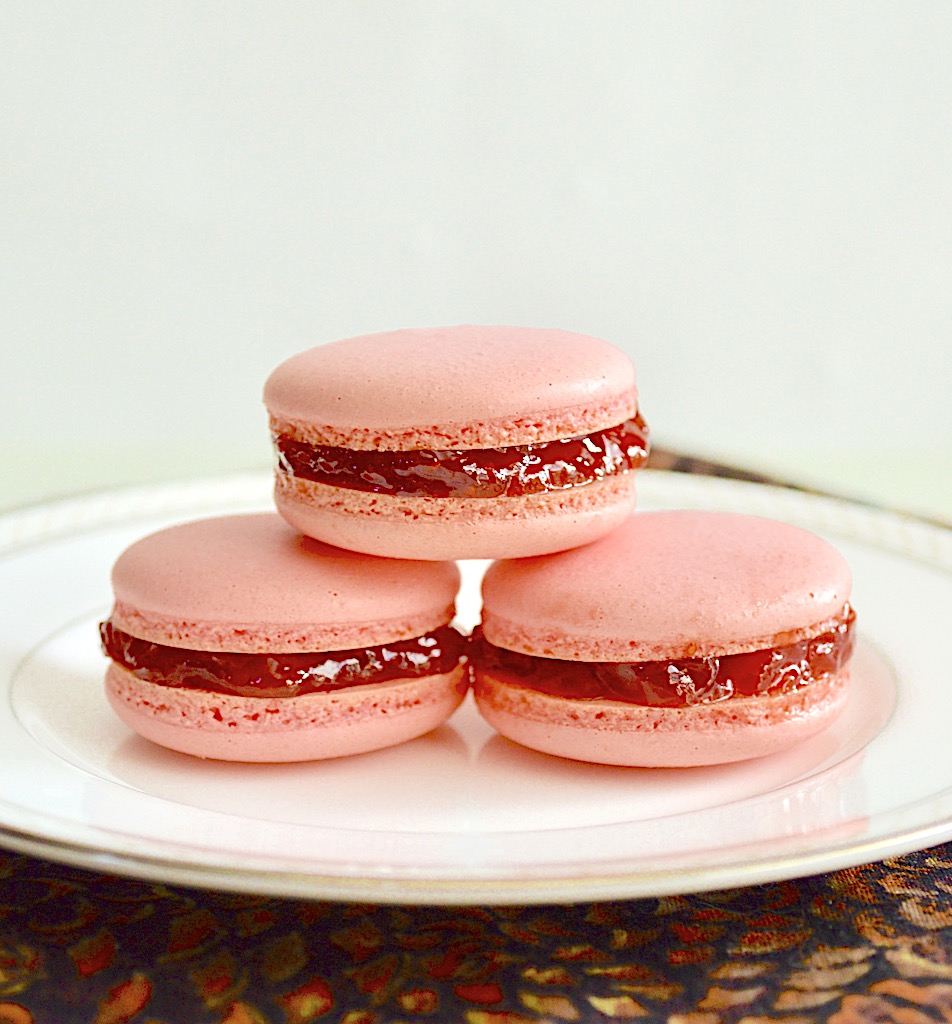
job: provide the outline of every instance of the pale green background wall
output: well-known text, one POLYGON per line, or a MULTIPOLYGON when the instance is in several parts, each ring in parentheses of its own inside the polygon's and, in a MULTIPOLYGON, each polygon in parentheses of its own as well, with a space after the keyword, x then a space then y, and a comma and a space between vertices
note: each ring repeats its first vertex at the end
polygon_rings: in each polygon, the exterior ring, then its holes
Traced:
POLYGON ((120 483, 231 471, 270 463, 260 385, 273 364, 300 348, 345 335, 400 326, 475 321, 559 326, 602 335, 628 349, 639 366, 644 408, 658 441, 952 518, 952 5, 941 3, 496 2, 52 3, 12 0, 0 5, 2 133, 0 336, 4 403, 0 404, 1 505, 120 483))

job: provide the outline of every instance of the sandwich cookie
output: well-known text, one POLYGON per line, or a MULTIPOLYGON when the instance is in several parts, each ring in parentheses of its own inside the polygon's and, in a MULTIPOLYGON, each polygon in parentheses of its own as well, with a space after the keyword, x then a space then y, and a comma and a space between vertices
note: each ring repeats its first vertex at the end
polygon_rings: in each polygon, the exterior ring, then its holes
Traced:
POLYGON ((611 535, 580 549, 542 557, 495 562, 484 575, 482 624, 473 649, 475 698, 482 714, 501 734, 527 747, 577 760, 628 766, 690 766, 732 762, 773 753, 813 736, 836 719, 846 703, 854 632, 850 570, 840 553, 824 540, 800 528, 760 517, 703 511, 637 512, 611 535))
POLYGON ((562 550, 594 540, 620 524, 635 507, 634 475, 648 455, 648 431, 638 411, 634 367, 626 354, 600 339, 558 330, 505 327, 462 326, 394 331, 337 341, 295 355, 272 371, 263 391, 276 455, 275 499, 278 512, 303 533, 338 546, 376 555, 429 559, 519 557, 562 550))
POLYGON ((299 535, 275 513, 198 520, 155 533, 128 547, 113 567, 114 607, 100 629, 103 649, 109 660, 105 684, 108 700, 121 719, 136 732, 159 745, 201 757, 235 761, 280 762, 338 757, 386 747, 422 735, 448 719, 469 689, 464 638, 451 626, 460 573, 453 563, 374 558, 336 549, 299 535))

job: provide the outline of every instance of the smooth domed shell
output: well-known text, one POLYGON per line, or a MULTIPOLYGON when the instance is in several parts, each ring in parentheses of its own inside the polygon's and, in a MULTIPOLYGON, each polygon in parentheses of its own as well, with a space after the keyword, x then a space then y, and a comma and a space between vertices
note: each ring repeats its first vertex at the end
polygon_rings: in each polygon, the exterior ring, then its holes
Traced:
POLYGON ((112 619, 118 629, 154 642, 198 650, 279 652, 341 650, 421 635, 451 620, 460 578, 455 563, 379 558, 334 548, 300 535, 273 512, 196 520, 154 533, 133 544, 116 561, 112 574, 115 603, 112 619))
POLYGON ((305 441, 356 448, 406 449, 419 448, 474 448, 517 444, 580 435, 621 422, 636 412, 637 396, 633 363, 623 351, 597 338, 562 330, 538 328, 466 325, 451 327, 406 329, 345 339, 306 350, 278 365, 266 382, 263 396, 275 430, 289 429, 305 441))
POLYGON ((635 512, 619 529, 593 544, 558 554, 493 563, 483 581, 483 628, 488 639, 499 646, 540 656, 589 661, 637 661, 743 652, 789 643, 816 632, 816 625, 830 622, 841 612, 851 593, 851 573, 843 556, 825 540, 799 527, 760 517, 708 511, 635 512))

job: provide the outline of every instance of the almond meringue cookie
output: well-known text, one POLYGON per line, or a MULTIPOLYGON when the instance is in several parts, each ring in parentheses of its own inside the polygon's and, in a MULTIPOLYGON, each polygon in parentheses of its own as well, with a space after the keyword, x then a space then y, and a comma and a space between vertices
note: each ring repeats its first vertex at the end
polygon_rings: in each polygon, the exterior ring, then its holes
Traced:
POLYGON ((495 562, 484 576, 482 625, 473 652, 475 698, 482 715, 503 735, 530 748, 573 759, 608 764, 651 767, 709 765, 753 758, 779 751, 813 736, 836 720, 847 701, 855 617, 850 605, 851 575, 846 561, 830 543, 801 528, 755 516, 689 510, 635 513, 614 533, 581 549, 540 557, 495 562))
POLYGON ((100 633, 108 664, 105 685, 109 703, 129 728, 161 746, 200 757, 234 761, 281 762, 341 757, 393 745, 426 733, 448 719, 464 698, 469 683, 464 638, 451 626, 460 576, 454 563, 380 559, 336 549, 299 535, 275 513, 217 517, 185 523, 144 537, 121 554, 112 570, 114 606, 100 633))
POLYGON ((634 471, 648 458, 648 430, 639 414, 634 366, 626 353, 599 338, 537 327, 467 326, 409 329, 345 339, 298 353, 274 369, 263 390, 276 454, 275 497, 277 509, 297 530, 328 543, 379 556, 431 559, 524 557, 567 549, 599 538, 624 521, 635 505, 634 471))

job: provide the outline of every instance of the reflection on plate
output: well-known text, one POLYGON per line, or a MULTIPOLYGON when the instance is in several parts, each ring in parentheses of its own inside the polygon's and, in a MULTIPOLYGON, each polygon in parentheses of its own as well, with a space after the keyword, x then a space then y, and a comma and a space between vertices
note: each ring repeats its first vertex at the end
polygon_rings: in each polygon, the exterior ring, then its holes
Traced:
MULTIPOLYGON (((383 901, 464 903, 566 901, 695 891, 833 869, 931 844, 952 836, 952 767, 943 756, 952 691, 934 668, 925 637, 945 635, 952 601, 952 531, 846 502, 734 481, 642 471, 641 507, 727 508, 787 519, 830 537, 852 563, 861 637, 849 707, 832 729, 793 750, 754 762, 697 769, 643 770, 579 764, 525 750, 494 734, 468 700, 447 725, 404 746, 337 761, 267 766, 202 762, 158 748, 129 733, 104 704, 96 623, 109 607, 108 568, 125 545, 147 531, 193 516, 269 507, 268 478, 251 476, 93 496, 0 517, 0 579, 5 593, 20 595, 0 630, 0 683, 9 711, 0 718, 0 843, 55 859, 168 881, 278 894, 383 901)), ((459 616, 467 626, 476 621, 481 563, 465 563, 459 616)))

